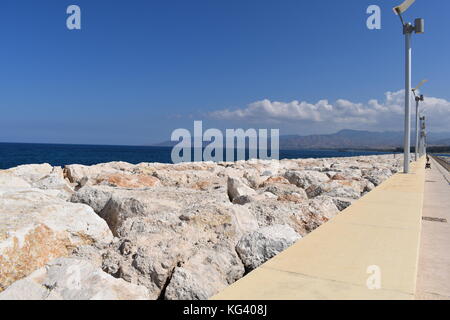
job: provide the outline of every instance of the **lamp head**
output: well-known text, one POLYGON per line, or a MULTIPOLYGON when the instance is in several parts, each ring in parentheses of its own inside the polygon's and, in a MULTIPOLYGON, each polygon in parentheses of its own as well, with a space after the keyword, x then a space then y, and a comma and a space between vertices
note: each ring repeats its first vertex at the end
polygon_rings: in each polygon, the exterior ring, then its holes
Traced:
POLYGON ((416 34, 421 34, 425 33, 425 24, 424 19, 420 18, 416 18, 418 19, 415 19, 415 23, 414 30, 416 34))
POLYGON ((414 93, 422 86, 429 81, 425 79, 426 80, 423 80, 413 89, 412 90, 414 93))
POLYGON ((401 5, 397 6, 393 9, 395 14, 400 15, 404 13, 415 1, 416 0, 405 0, 401 5))

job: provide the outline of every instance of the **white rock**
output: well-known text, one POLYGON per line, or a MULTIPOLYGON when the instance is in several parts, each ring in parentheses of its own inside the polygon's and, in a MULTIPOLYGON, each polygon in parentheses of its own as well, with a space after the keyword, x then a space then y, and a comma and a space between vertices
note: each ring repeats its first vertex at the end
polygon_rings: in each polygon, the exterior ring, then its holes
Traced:
POLYGON ((96 243, 109 243, 112 239, 112 235, 105 221, 98 217, 90 207, 79 204, 71 204, 50 195, 38 189, 9 191, 0 190, 0 266, 0 291, 13 282, 26 276, 52 259, 70 254, 74 247, 85 244, 96 243))
POLYGON ((318 185, 329 180, 328 176, 323 173, 315 171, 289 171, 285 174, 285 178, 289 180, 290 183, 294 184, 299 187, 305 189, 309 188, 312 185, 318 185))
POLYGON ((82 203, 87 205, 91 207, 95 212, 99 214, 107 204, 115 190, 114 188, 106 186, 84 186, 71 196, 71 202, 78 203, 82 203))
POLYGON ((275 225, 273 226, 265 227, 244 236, 239 242, 236 247, 236 250, 241 258, 247 270, 252 270, 258 267, 262 264, 289 247, 302 237, 290 227, 285 225, 275 225))
POLYGON ((217 247, 212 249, 203 250, 197 253, 190 258, 187 263, 180 267, 175 268, 174 272, 166 289, 165 295, 165 299, 170 300, 206 300, 224 289, 230 284, 242 277, 245 271, 242 263, 237 255, 232 251, 222 247, 217 247))
POLYGON ((256 217, 252 214, 250 212, 247 207, 242 206, 238 205, 233 205, 231 209, 232 215, 233 223, 236 227, 237 231, 243 234, 254 231, 259 227, 256 217))
POLYGON ((12 284, 10 287, 0 294, 0 300, 148 300, 149 298, 146 287, 131 284, 121 279, 117 279, 97 268, 91 262, 70 258, 60 258, 54 260, 42 268, 36 271, 29 276, 12 284))
POLYGON ((228 196, 232 202, 236 201, 240 201, 238 199, 245 196, 249 197, 250 196, 254 196, 257 194, 255 190, 252 189, 248 186, 244 184, 240 178, 230 177, 229 177, 227 181, 227 188, 228 196))
POLYGON ((177 202, 170 199, 167 199, 150 196, 150 193, 143 191, 135 191, 124 190, 113 193, 112 195, 100 213, 100 216, 105 219, 114 234, 116 234, 121 225, 129 218, 141 216, 150 216, 159 217, 163 219, 170 216, 176 216, 174 215, 170 215, 169 212, 175 212, 179 210, 180 206, 177 202))
POLYGON ((366 179, 368 180, 376 186, 380 185, 383 182, 389 178, 392 174, 391 170, 387 169, 374 169, 376 170, 372 170, 367 174, 366 179))
POLYGON ((62 199, 69 200, 72 195, 74 191, 70 184, 64 179, 62 175, 53 173, 37 181, 32 184, 33 187, 45 190, 55 190, 59 191, 59 195, 62 199))
POLYGON ((335 203, 335 199, 328 196, 320 196, 309 201, 309 203, 305 205, 302 211, 302 215, 301 219, 303 227, 307 232, 307 233, 311 232, 325 223, 336 216, 340 212, 337 206, 337 204, 342 207, 346 205, 342 203, 335 203))
POLYGON ((18 189, 29 188, 31 187, 30 183, 19 177, 11 173, 3 171, 0 171, 0 189, 18 189))
POLYGON ((54 168, 49 164, 31 164, 29 165, 24 165, 9 169, 5 171, 21 178, 25 180, 29 183, 35 182, 51 174, 54 168))

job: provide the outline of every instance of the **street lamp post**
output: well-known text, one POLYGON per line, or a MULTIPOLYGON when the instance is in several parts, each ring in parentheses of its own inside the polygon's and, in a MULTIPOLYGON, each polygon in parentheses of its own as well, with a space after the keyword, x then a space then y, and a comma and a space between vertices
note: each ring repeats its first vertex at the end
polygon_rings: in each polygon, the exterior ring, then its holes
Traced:
POLYGON ((403 27, 403 33, 405 37, 405 109, 404 138, 404 173, 409 173, 410 155, 411 114, 411 55, 411 39, 413 33, 419 34, 424 33, 424 19, 416 19, 414 27, 411 23, 405 23, 403 19, 402 15, 416 0, 406 0, 400 5, 394 8, 394 12, 399 16, 403 27))
POLYGON ((424 115, 423 117, 420 118, 421 122, 421 154, 422 156, 426 154, 426 122, 425 124, 426 119, 424 115))
POLYGON ((423 95, 419 96, 421 97, 417 96, 415 97, 416 103, 416 123, 415 128, 416 136, 415 143, 415 161, 418 161, 418 157, 419 139, 419 120, 418 116, 419 110, 419 101, 422 101, 419 99, 423 99, 423 95))
POLYGON ((417 95, 416 93, 419 88, 425 83, 429 80, 423 80, 416 88, 412 89, 412 91, 414 95, 416 103, 415 126, 416 139, 415 140, 415 161, 417 161, 419 157, 419 116, 420 118, 419 111, 419 103, 424 101, 424 96, 422 95, 417 95))

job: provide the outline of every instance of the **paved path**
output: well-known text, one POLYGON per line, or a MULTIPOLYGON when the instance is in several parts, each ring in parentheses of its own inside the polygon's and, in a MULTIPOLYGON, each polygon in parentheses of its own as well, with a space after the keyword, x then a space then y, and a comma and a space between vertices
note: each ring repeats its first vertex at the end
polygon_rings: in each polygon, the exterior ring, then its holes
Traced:
POLYGON ((426 171, 423 214, 422 228, 417 287, 416 295, 416 299, 426 300, 433 299, 450 299, 450 174, 432 158, 432 169, 426 171), (440 222, 433 218, 446 219, 446 222, 440 222))
POLYGON ((425 159, 423 158, 413 164, 411 175, 396 174, 381 185, 348 208, 332 220, 324 224, 291 247, 227 288, 213 298, 221 300, 250 300, 259 299, 263 300, 360 299, 415 299, 416 285, 425 174, 425 159), (377 289, 367 285, 368 280, 374 279, 378 269, 381 288, 377 289))

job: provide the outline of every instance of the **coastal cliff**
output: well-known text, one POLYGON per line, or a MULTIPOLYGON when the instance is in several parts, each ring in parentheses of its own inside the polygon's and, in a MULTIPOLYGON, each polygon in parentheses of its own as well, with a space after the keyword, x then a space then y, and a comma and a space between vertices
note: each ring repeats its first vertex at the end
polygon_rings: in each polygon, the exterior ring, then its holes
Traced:
POLYGON ((46 164, 21 166, 0 172, 0 299, 207 299, 285 249, 333 217, 401 169, 401 157, 392 155, 366 157, 264 161, 254 160, 231 163, 186 163, 174 165, 151 163, 132 164, 121 162, 115 162, 91 166, 71 165, 61 168, 46 164))

